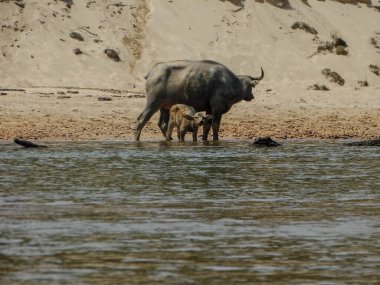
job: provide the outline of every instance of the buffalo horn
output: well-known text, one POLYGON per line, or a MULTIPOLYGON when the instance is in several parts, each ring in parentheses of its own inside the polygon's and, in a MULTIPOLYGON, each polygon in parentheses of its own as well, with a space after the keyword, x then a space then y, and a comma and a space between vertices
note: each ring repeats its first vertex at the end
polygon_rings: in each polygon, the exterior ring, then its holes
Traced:
POLYGON ((249 76, 249 78, 253 81, 259 81, 263 79, 264 77, 264 72, 262 66, 261 68, 261 76, 259 77, 253 77, 249 76))

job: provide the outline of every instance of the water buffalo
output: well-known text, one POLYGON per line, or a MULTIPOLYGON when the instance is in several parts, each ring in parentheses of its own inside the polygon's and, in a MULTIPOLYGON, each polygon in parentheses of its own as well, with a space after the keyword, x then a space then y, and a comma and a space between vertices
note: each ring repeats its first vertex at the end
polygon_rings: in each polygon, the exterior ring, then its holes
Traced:
MULTIPOLYGON (((264 76, 264 72, 261 67, 261 77, 253 77, 246 75, 236 75, 225 66, 217 62, 208 60, 198 61, 189 61, 183 60, 179 61, 173 61, 156 64, 145 77, 146 81, 147 102, 145 108, 138 118, 135 133, 135 140, 139 140, 142 129, 156 111, 160 110, 159 127, 165 137, 168 126, 170 107, 176 104, 183 104, 191 106, 198 112, 205 111, 207 115, 212 115, 213 140, 218 140, 218 135, 221 119, 223 114, 229 111, 232 106, 242 100, 249 101, 253 99, 252 89, 264 76)), ((208 135, 211 125, 204 127, 202 139, 207 140, 208 135)))
POLYGON ((170 141, 172 133, 174 128, 177 128, 177 136, 179 140, 183 142, 187 132, 192 132, 193 141, 196 142, 197 140, 198 128, 203 125, 211 123, 212 117, 211 115, 204 116, 201 112, 196 112, 194 108, 186 105, 180 104, 176 104, 171 107, 170 112, 170 116, 167 129, 166 136, 166 140, 170 141))

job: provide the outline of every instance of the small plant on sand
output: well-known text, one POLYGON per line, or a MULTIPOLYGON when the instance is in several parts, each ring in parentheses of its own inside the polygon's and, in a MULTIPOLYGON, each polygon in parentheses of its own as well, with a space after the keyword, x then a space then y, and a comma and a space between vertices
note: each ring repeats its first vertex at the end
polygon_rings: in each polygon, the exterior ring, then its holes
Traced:
POLYGON ((317 48, 317 52, 319 53, 323 53, 325 51, 332 52, 334 48, 334 43, 329 41, 325 41, 327 42, 321 42, 319 46, 317 48))
POLYGON ((290 6, 289 0, 256 0, 256 2, 262 3, 266 2, 265 1, 274 6, 279 8, 286 9, 291 9, 291 4, 290 6))
POLYGON ((330 35, 331 37, 334 41, 338 38, 340 38, 339 33, 337 31, 333 31, 329 33, 331 34, 330 35))
POLYGON ((234 5, 235 5, 242 8, 244 7, 244 0, 219 0, 223 2, 227 1, 233 4, 234 5))
POLYGON ((296 22, 290 27, 295 30, 295 29, 299 29, 303 30, 307 32, 315 35, 318 34, 317 30, 312 27, 309 25, 303 22, 296 22))
POLYGON ((69 35, 70 37, 79 41, 84 41, 84 39, 80 33, 76 32, 71 32, 69 35))
POLYGON ((310 7, 311 7, 309 3, 308 4, 308 0, 301 0, 301 2, 310 7))
POLYGON ((369 67, 370 71, 374 73, 375 75, 380 76, 380 67, 376 65, 370 64, 369 67))
POLYGON ((339 84, 341 86, 343 86, 345 84, 345 80, 336 72, 335 71, 331 71, 331 69, 327 68, 326 68, 322 70, 322 74, 329 80, 332 82, 339 84))
POLYGON ((69 8, 70 9, 73 4, 73 0, 59 0, 65 3, 68 9, 69 8))
POLYGON ((117 52, 112 49, 105 49, 104 52, 109 58, 117 62, 120 62, 121 61, 119 56, 117 52))
POLYGON ((75 48, 73 51, 75 55, 80 55, 84 53, 79 49, 79 48, 75 48))
POLYGON ((317 53, 322 53, 326 51, 331 53, 335 53, 338 55, 348 55, 348 49, 347 51, 348 46, 345 40, 342 39, 337 32, 332 32, 330 35, 332 39, 332 41, 320 41, 318 38, 314 40, 315 42, 319 43, 318 47, 317 48, 317 53))
POLYGON ((14 3, 22 9, 26 8, 25 7, 25 3, 21 2, 23 1, 18 0, 14 2, 14 3))
POLYGON ((378 42, 375 38, 372 37, 370 40, 371 43, 375 48, 380 49, 380 46, 378 42))
POLYGON ((341 46, 337 46, 335 52, 336 50, 336 54, 339 55, 348 55, 348 51, 344 48, 346 47, 341 46))
POLYGON ((358 85, 361 87, 368 87, 369 85, 369 84, 367 80, 363 80, 365 81, 358 81, 358 85))
POLYGON ((310 86, 309 85, 308 90, 326 91, 329 91, 330 90, 326 85, 322 85, 314 84, 310 86))

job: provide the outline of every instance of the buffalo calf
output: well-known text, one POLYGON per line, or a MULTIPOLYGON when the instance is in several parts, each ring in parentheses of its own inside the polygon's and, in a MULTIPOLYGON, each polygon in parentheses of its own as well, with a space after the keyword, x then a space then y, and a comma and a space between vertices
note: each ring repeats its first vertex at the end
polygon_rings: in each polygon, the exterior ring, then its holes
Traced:
POLYGON ((203 114, 199 112, 197 113, 194 108, 186 105, 178 104, 171 107, 170 112, 167 132, 166 133, 166 140, 170 141, 172 133, 174 128, 177 128, 177 136, 179 140, 183 142, 187 132, 191 132, 193 137, 193 141, 196 142, 197 140, 197 135, 199 126, 206 124, 211 125, 212 119, 211 115, 204 116, 203 114))

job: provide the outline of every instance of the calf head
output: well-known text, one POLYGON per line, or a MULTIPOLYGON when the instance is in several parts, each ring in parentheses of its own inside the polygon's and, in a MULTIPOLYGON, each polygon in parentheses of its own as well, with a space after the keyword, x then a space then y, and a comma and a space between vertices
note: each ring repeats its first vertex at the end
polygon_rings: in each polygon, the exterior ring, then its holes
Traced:
POLYGON ((201 126, 205 124, 210 124, 212 121, 212 115, 203 115, 200 111, 193 116, 189 115, 184 115, 182 116, 191 122, 193 127, 197 127, 201 126))
POLYGON ((254 77, 246 75, 239 75, 238 77, 242 85, 243 90, 242 91, 242 99, 246 101, 250 101, 254 98, 252 89, 258 84, 258 82, 264 78, 264 72, 262 68, 261 69, 261 76, 259 77, 254 77))

